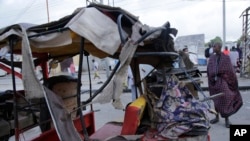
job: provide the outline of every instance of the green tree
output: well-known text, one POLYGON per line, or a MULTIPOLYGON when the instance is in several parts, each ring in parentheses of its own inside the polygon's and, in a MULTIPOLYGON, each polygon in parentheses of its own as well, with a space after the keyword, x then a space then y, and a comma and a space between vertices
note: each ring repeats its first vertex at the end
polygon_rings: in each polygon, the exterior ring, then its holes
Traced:
POLYGON ((222 43, 222 39, 218 36, 217 36, 213 39, 212 39, 207 43, 205 43, 205 46, 208 46, 210 44, 214 44, 212 43, 218 42, 222 43))
POLYGON ((210 40, 210 43, 214 43, 217 42, 222 43, 222 39, 220 37, 216 36, 214 39, 210 40))

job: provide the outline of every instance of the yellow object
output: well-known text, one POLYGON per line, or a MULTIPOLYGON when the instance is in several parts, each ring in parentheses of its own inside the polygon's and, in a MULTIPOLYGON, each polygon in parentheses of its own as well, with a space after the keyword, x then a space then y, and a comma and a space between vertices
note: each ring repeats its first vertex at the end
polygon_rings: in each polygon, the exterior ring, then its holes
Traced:
POLYGON ((140 109, 140 114, 139 119, 141 119, 143 115, 146 105, 146 99, 144 95, 142 95, 135 100, 128 106, 131 106, 136 107, 140 109))

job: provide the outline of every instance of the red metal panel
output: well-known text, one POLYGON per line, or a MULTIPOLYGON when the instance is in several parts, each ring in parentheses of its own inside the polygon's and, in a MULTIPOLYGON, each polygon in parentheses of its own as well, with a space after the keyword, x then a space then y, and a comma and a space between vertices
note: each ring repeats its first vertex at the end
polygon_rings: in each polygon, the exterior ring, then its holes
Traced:
MULTIPOLYGON (((56 132, 54 128, 52 129, 47 131, 43 133, 39 136, 32 140, 33 141, 59 141, 59 139, 56 132)), ((84 115, 84 119, 87 130, 89 134, 89 135, 93 134, 95 130, 94 117, 94 112, 89 112, 91 113, 88 113, 84 115)), ((73 121, 76 129, 80 134, 82 130, 81 121, 80 123, 80 119, 79 117, 73 121)), ((83 136, 81 133, 81 137, 83 138, 83 136)))
POLYGON ((126 109, 124 120, 123 126, 122 128, 121 135, 135 135, 136 132, 140 121, 140 111, 141 109, 137 107, 133 106, 128 106, 126 109))
MULTIPOLYGON (((7 71, 6 72, 11 74, 12 72, 11 68, 10 68, 6 66, 1 63, 0 64, 0 69, 5 70, 3 71, 7 71)), ((21 79, 22 79, 22 74, 18 72, 15 71, 14 74, 16 76, 21 79)))

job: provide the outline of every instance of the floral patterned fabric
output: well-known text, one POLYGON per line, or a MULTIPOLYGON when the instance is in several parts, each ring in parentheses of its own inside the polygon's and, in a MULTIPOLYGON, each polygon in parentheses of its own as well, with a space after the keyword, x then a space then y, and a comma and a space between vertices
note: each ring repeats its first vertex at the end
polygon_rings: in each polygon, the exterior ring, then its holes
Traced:
POLYGON ((160 92, 157 91, 152 92, 152 86, 147 91, 148 100, 152 111, 151 116, 151 120, 154 124, 153 127, 155 126, 161 136, 172 139, 175 139, 182 135, 187 134, 197 135, 206 134, 210 126, 209 122, 208 113, 208 106, 196 100, 194 100, 189 90, 177 80, 176 80, 171 77, 169 77, 162 89, 160 95, 153 92, 160 92))

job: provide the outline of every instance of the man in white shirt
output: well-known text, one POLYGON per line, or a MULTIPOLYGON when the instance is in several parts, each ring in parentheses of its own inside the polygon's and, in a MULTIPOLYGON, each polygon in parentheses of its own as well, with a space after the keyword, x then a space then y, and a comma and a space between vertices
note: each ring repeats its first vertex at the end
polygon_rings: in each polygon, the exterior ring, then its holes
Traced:
POLYGON ((237 66, 237 61, 239 58, 239 54, 235 47, 236 46, 233 46, 231 51, 230 51, 229 55, 231 62, 231 63, 235 70, 236 72, 237 66))
POLYGON ((134 79, 132 71, 130 67, 129 66, 128 73, 128 77, 127 81, 128 85, 128 89, 130 89, 132 94, 132 100, 133 102, 136 98, 136 87, 134 83, 134 79))

